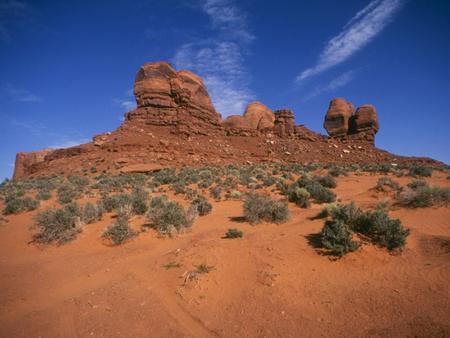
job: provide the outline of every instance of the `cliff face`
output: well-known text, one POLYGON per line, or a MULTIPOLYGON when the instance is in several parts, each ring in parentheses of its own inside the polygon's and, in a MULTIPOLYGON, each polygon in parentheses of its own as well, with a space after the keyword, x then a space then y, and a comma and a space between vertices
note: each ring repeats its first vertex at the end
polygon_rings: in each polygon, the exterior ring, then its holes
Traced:
POLYGON ((14 176, 17 180, 38 176, 55 175, 78 175, 127 172, 146 172, 169 166, 224 165, 234 163, 244 163, 278 161, 301 162, 369 163, 380 162, 409 161, 413 159, 395 156, 374 147, 374 137, 379 128, 376 109, 371 105, 364 105, 355 110, 352 104, 343 99, 332 99, 323 124, 330 137, 318 134, 301 125, 295 125, 294 112, 288 109, 273 110, 258 101, 250 103, 243 115, 234 115, 222 120, 220 113, 216 111, 203 81, 198 75, 186 70, 177 71, 168 62, 145 63, 137 73, 134 86, 137 108, 125 114, 124 123, 115 131, 93 136, 92 142, 67 149, 47 150, 17 154, 14 176))

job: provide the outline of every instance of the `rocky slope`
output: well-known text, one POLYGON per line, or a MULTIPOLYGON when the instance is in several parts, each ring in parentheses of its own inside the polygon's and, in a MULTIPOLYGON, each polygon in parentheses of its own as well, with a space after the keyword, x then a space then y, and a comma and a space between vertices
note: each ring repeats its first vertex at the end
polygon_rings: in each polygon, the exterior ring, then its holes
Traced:
POLYGON ((412 161, 433 162, 432 160, 400 157, 378 149, 374 145, 375 135, 379 128, 376 108, 371 105, 364 105, 355 110, 353 105, 343 99, 332 99, 323 124, 330 137, 313 132, 302 125, 295 125, 294 113, 288 109, 272 110, 260 102, 250 103, 243 115, 234 115, 222 120, 221 116, 215 109, 203 81, 198 75, 186 70, 177 71, 167 62, 145 63, 137 73, 134 86, 137 108, 125 114, 125 121, 117 130, 94 136, 92 142, 69 148, 17 154, 14 175, 15 180, 54 174, 71 175, 126 172, 148 172, 167 166, 200 165, 221 165, 233 163, 281 161, 347 163, 374 163, 412 161))

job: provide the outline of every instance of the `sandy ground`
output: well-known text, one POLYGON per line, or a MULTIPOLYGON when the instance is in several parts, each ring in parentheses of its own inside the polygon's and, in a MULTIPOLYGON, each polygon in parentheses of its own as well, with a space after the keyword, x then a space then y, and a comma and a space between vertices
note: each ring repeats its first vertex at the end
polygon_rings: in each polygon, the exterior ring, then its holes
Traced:
MULTIPOLYGON (((395 209, 390 215, 399 219, 412 231, 402 254, 395 254, 368 244, 339 260, 320 255, 311 244, 311 240, 321 229, 324 220, 312 219, 321 208, 318 204, 304 210, 291 205, 291 221, 280 225, 264 224, 253 226, 241 221, 242 201, 226 201, 213 204, 213 213, 198 219, 192 231, 175 238, 161 238, 152 229, 140 234, 136 239, 117 247, 108 246, 98 237, 111 220, 108 216, 98 223, 86 226, 83 233, 74 241, 60 247, 29 244, 32 212, 8 217, 8 222, 0 225, 0 337, 322 337, 414 337, 450 337, 450 207, 435 207, 415 210, 395 209), (195 266, 203 263, 215 267, 212 271, 190 281, 185 281, 186 272, 195 270, 195 266), (245 231, 242 239, 231 240, 221 238, 231 226, 245 231), (174 262, 181 266, 168 269, 162 266, 174 262)), ((371 191, 380 175, 339 177, 336 192, 342 201, 353 201, 364 207, 369 207, 390 196, 371 191)), ((439 173, 428 181, 439 186, 450 186, 444 175, 439 173)), ((405 185, 411 178, 393 178, 405 185)), ((138 218, 133 221, 136 227, 144 221, 138 218)))

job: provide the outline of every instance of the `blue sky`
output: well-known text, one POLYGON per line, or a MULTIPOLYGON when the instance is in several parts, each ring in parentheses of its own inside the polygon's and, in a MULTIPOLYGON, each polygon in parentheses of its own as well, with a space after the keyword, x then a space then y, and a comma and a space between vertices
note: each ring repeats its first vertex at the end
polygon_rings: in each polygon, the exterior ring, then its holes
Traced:
POLYGON ((203 76, 216 107, 223 115, 242 114, 246 104, 253 100, 259 100, 273 109, 287 107, 294 110, 297 122, 323 133, 323 119, 331 98, 345 97, 357 106, 367 103, 373 103, 378 109, 381 128, 377 135, 376 146, 398 154, 428 156, 450 163, 448 135, 450 120, 450 1, 406 0, 287 1, 225 0, 152 1, 138 0, 92 1, 0 0, 0 157, 0 178, 10 177, 16 152, 37 150, 48 147, 65 147, 87 141, 95 134, 115 129, 120 123, 124 112, 134 107, 132 92, 134 76, 140 65, 150 61, 167 60, 180 68, 190 68, 203 76))

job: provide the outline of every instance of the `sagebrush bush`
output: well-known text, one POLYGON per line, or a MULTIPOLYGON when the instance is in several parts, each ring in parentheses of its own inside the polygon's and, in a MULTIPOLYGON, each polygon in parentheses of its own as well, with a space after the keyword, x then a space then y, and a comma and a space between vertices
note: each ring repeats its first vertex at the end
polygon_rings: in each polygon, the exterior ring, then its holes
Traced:
POLYGON ((156 230, 162 234, 171 234, 192 226, 198 214, 196 207, 189 208, 187 212, 184 209, 178 202, 171 201, 164 195, 162 196, 153 198, 147 216, 156 230))
POLYGON ((413 176, 431 177, 433 170, 434 169, 425 166, 419 165, 412 165, 409 170, 409 171, 408 175, 413 176))
POLYGON ((321 243, 323 247, 329 250, 331 254, 336 255, 340 257, 348 253, 356 250, 359 246, 358 242, 352 240, 352 233, 349 228, 342 220, 337 219, 333 220, 326 221, 320 235, 321 243))
POLYGON ((145 214, 148 209, 148 194, 144 189, 140 187, 136 187, 131 194, 130 198, 131 202, 132 210, 134 214, 142 215, 145 214))
POLYGON ((347 174, 345 169, 342 167, 334 166, 336 167, 332 167, 328 170, 328 174, 334 177, 337 177, 341 175, 345 175, 347 174))
POLYGON ((191 204, 197 210, 199 215, 202 216, 206 215, 210 213, 212 209, 212 205, 208 201, 203 195, 200 195, 193 200, 191 204))
POLYGON ((216 201, 220 201, 221 199, 222 188, 220 186, 216 185, 216 186, 210 188, 210 193, 211 197, 213 197, 216 201))
POLYGON ((318 203, 330 203, 335 201, 336 195, 329 189, 325 187, 318 182, 304 175, 294 183, 296 185, 307 190, 310 194, 313 199, 318 203))
POLYGON ((131 228, 128 222, 128 218, 123 215, 119 215, 115 221, 103 232, 102 237, 111 240, 115 245, 119 245, 128 240, 138 235, 138 233, 131 228))
POLYGON ((388 177, 382 177, 378 179, 377 184, 375 188, 379 191, 387 191, 386 187, 388 187, 394 190, 399 190, 400 188, 400 184, 397 182, 388 177))
POLYGON ((308 208, 310 205, 309 199, 310 197, 310 193, 304 188, 299 188, 298 186, 294 185, 288 189, 288 198, 290 202, 293 202, 298 206, 302 208, 308 208))
POLYGON ((83 206, 82 211, 81 218, 84 223, 89 224, 101 220, 103 213, 103 207, 101 203, 93 204, 89 202, 83 206))
POLYGON ((36 215, 34 219, 35 223, 34 227, 38 229, 38 233, 34 234, 34 240, 41 243, 48 244, 52 243, 63 244, 74 239, 81 230, 80 213, 80 209, 76 203, 71 203, 60 209, 48 209, 36 215))
POLYGON ((3 212, 4 215, 16 214, 20 213, 24 211, 31 211, 37 209, 41 203, 37 200, 33 199, 29 197, 23 197, 23 198, 15 196, 7 196, 5 199, 5 206, 3 212))
POLYGON ((243 237, 243 233, 242 231, 235 228, 231 228, 226 232, 224 237, 228 239, 241 238, 243 237))
POLYGON ((403 247, 406 243, 406 239, 410 232, 409 229, 405 229, 402 225, 400 219, 391 219, 387 213, 382 209, 379 209, 372 212, 368 211, 360 215, 353 226, 355 230, 369 237, 372 241, 380 246, 388 248, 390 250, 403 247))
POLYGON ((51 191, 46 189, 42 189, 40 190, 39 190, 36 196, 37 199, 40 200, 49 200, 52 196, 51 191))
POLYGON ((429 207, 434 205, 445 204, 443 205, 450 203, 450 188, 442 187, 430 187, 426 182, 422 181, 414 181, 409 183, 407 187, 397 194, 397 198, 398 204, 405 207, 414 208, 429 207))
POLYGON ((321 176, 315 177, 315 180, 323 186, 327 188, 336 188, 337 184, 336 180, 333 176, 329 175, 325 175, 327 176, 321 176))
MULTIPOLYGON (((351 235, 347 234, 347 231, 353 231, 367 237, 374 243, 382 247, 386 247, 390 250, 401 248, 405 245, 407 236, 409 235, 409 229, 405 229, 399 219, 391 219, 383 208, 378 208, 374 211, 362 211, 353 203, 345 205, 333 205, 327 212, 327 216, 331 217, 331 223, 327 220, 323 228, 332 227, 326 231, 339 234, 339 238, 346 243, 349 237, 351 240, 351 235)), ((322 240, 322 244, 329 249, 331 249, 331 244, 325 244, 322 240)), ((343 254, 347 253, 337 245, 337 254, 341 249, 343 254)))
POLYGON ((58 201, 62 204, 66 204, 70 203, 79 196, 80 191, 74 186, 66 183, 60 186, 57 191, 58 201))
POLYGON ((254 193, 247 196, 243 205, 244 213, 245 218, 252 224, 260 223, 262 221, 277 223, 281 223, 286 221, 289 217, 289 213, 288 206, 286 201, 282 201, 274 200, 267 196, 254 193))

